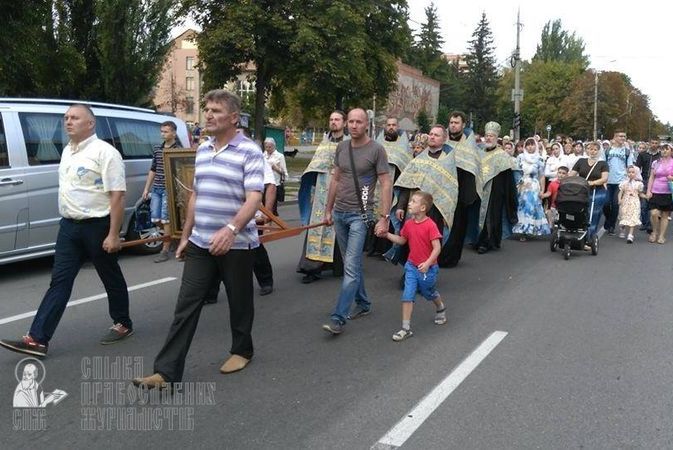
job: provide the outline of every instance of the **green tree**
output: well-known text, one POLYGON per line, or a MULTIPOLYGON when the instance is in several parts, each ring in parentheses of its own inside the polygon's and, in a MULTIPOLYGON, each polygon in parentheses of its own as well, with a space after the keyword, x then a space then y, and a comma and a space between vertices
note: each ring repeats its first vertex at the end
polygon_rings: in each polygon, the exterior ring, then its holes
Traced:
POLYGON ((466 104, 468 112, 472 113, 476 129, 495 117, 495 95, 498 83, 498 76, 495 57, 494 40, 486 15, 482 12, 482 17, 469 42, 469 47, 466 59, 468 70, 466 77, 466 104))
POLYGON ((370 106, 375 95, 378 104, 384 102, 397 77, 396 60, 407 52, 411 39, 411 33, 407 24, 408 16, 406 1, 380 1, 360 2, 325 0, 314 0, 302 6, 296 14, 297 32, 289 44, 290 53, 297 60, 294 68, 279 75, 279 95, 273 95, 278 103, 298 106, 306 119, 317 118, 324 120, 326 114, 334 108, 343 109, 354 106, 370 106))
POLYGON ((100 63, 100 94, 91 93, 94 97, 123 104, 148 105, 151 101, 150 94, 157 81, 166 56, 170 47, 170 31, 176 20, 176 4, 174 0, 155 0, 150 2, 142 0, 105 0, 98 3, 96 29, 98 58, 100 63))
POLYGON ((254 114, 255 118, 254 127, 257 136, 263 137, 264 113, 264 106, 274 83, 282 72, 291 71, 296 59, 290 54, 289 45, 296 34, 297 24, 294 15, 297 11, 298 1, 279 2, 270 0, 251 1, 247 0, 232 0, 225 2, 218 0, 189 0, 184 3, 187 9, 194 11, 195 21, 203 28, 197 40, 205 90, 219 88, 229 81, 234 80, 248 63, 254 64, 255 103, 254 114))
POLYGON ((415 38, 415 41, 410 50, 407 60, 413 66, 421 70, 429 77, 433 77, 435 72, 443 61, 441 49, 444 43, 439 25, 439 19, 435 5, 432 3, 425 8, 425 21, 420 25, 420 29, 415 38))
POLYGON ((36 0, 32 2, 10 2, 3 10, 11 18, 0 29, 0 41, 4 43, 0 66, 0 91, 1 95, 59 97, 106 101, 137 105, 149 104, 149 97, 158 77, 167 52, 171 28, 176 22, 176 0, 36 0))
POLYGON ((418 128, 421 133, 429 133, 431 125, 427 112, 424 109, 418 112, 416 117, 416 121, 418 128))
POLYGON ((570 33, 562 28, 561 19, 557 19, 552 22, 548 21, 543 28, 540 42, 537 46, 533 61, 540 60, 546 62, 553 61, 557 61, 569 63, 579 63, 584 70, 589 66, 589 60, 587 55, 585 55, 585 45, 583 39, 577 36, 575 32, 570 33))

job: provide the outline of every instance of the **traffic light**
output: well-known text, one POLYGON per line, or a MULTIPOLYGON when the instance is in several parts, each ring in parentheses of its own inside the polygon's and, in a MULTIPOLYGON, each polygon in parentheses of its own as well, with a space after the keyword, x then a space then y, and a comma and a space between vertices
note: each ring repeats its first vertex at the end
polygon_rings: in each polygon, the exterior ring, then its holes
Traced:
POLYGON ((517 112, 514 116, 513 123, 513 128, 519 128, 521 124, 521 115, 518 113, 517 112))

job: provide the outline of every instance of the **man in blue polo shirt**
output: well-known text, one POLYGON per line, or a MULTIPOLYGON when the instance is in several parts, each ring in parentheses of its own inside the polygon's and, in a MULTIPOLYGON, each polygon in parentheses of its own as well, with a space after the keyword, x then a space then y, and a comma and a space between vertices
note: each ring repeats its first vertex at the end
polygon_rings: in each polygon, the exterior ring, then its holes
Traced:
POLYGON ((236 130, 240 115, 240 99, 234 94, 220 89, 209 92, 204 96, 206 125, 210 138, 197 148, 193 192, 189 201, 181 240, 176 252, 177 257, 185 256, 185 265, 173 322, 163 347, 155 359, 153 375, 132 380, 135 385, 151 388, 162 388, 173 382, 182 381, 186 356, 196 329, 204 300, 212 279, 218 277, 224 282, 230 309, 230 323, 232 335, 231 355, 220 369, 222 373, 231 373, 245 368, 254 354, 251 333, 254 314, 253 299, 253 272, 254 250, 259 244, 254 216, 262 202, 264 157, 259 146, 236 130))

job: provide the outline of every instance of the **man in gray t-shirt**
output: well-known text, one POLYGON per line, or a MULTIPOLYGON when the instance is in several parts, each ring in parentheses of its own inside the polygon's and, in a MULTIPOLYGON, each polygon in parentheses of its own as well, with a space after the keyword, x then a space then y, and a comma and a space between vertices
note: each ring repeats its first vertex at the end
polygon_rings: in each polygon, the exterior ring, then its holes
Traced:
POLYGON ((340 143, 336 149, 334 173, 330 182, 326 206, 325 219, 329 224, 334 223, 338 244, 343 256, 344 266, 344 276, 340 293, 329 323, 323 325, 323 329, 335 335, 342 332, 347 319, 354 319, 370 314, 371 306, 365 290, 362 266, 362 255, 368 227, 362 212, 363 206, 367 217, 373 220, 378 215, 375 231, 388 230, 392 193, 392 184, 386 152, 382 145, 370 139, 367 133, 368 121, 366 111, 357 107, 348 113, 348 126, 351 139, 340 143), (381 185, 380 208, 377 212, 373 210, 377 180, 381 185), (356 190, 350 156, 351 150, 360 192, 356 190), (357 303, 355 308, 350 311, 353 300, 357 303))

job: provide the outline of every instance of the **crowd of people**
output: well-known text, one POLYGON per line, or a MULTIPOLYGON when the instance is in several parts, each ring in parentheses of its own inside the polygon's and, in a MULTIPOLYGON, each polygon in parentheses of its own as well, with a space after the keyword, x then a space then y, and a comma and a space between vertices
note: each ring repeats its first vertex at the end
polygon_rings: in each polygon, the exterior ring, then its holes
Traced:
MULTIPOLYGON (((326 224, 307 230, 297 268, 304 284, 318 281, 326 270, 344 276, 328 321, 321 327, 332 335, 342 335, 348 322, 370 315, 373 306, 365 288, 363 255, 378 256, 402 267, 401 327, 391 338, 400 342, 412 336, 411 317, 417 293, 434 305, 433 323, 440 326, 447 322, 445 305, 436 287, 440 267, 455 267, 468 243, 479 255, 502 248, 503 239, 513 235, 522 240, 551 233, 555 225, 556 196, 566 176, 583 177, 592 192, 590 236, 596 234, 604 210, 606 231, 634 243, 636 226, 648 231, 650 242, 664 244, 673 204, 673 145, 656 141, 628 143, 624 132, 616 131, 612 141, 583 143, 559 136, 550 142, 536 136, 513 142, 495 121, 486 123, 483 138, 472 132, 462 111, 451 112, 447 126, 435 123, 428 132, 408 140, 395 117, 387 118, 383 133, 376 139, 368 135, 368 114, 360 107, 347 112, 333 111, 329 117, 329 130, 302 175, 298 199, 301 222, 326 224)), ((261 205, 277 212, 277 188, 287 176, 287 167, 272 138, 264 141, 263 148, 238 129, 241 99, 226 90, 212 90, 204 98, 207 139, 196 149, 194 185, 175 255, 185 263, 173 320, 150 375, 133 381, 137 386, 162 389, 182 380, 186 358, 204 305, 216 301, 220 283, 224 283, 230 310, 231 354, 219 370, 226 375, 246 368, 253 356, 253 272, 258 278, 261 296, 273 292, 273 274, 268 254, 260 242, 258 225, 269 220, 258 213, 261 205)), ((19 340, 0 340, 0 346, 18 352, 43 357, 67 304, 77 272, 86 258, 92 259, 105 286, 114 324, 101 340, 102 345, 120 342, 133 334, 126 284, 117 260, 124 191, 124 166, 117 151, 95 135, 95 117, 88 106, 79 104, 71 106, 63 119, 70 141, 64 151, 59 172, 59 207, 63 217, 58 237, 52 279, 28 334, 19 340), (83 158, 95 161, 91 177, 77 177, 77 163, 83 158)), ((157 149, 142 197, 152 199, 152 220, 168 229, 162 151, 175 146, 175 126, 166 121, 161 128, 164 144, 157 149)), ((166 246, 156 262, 168 260, 166 246)))

